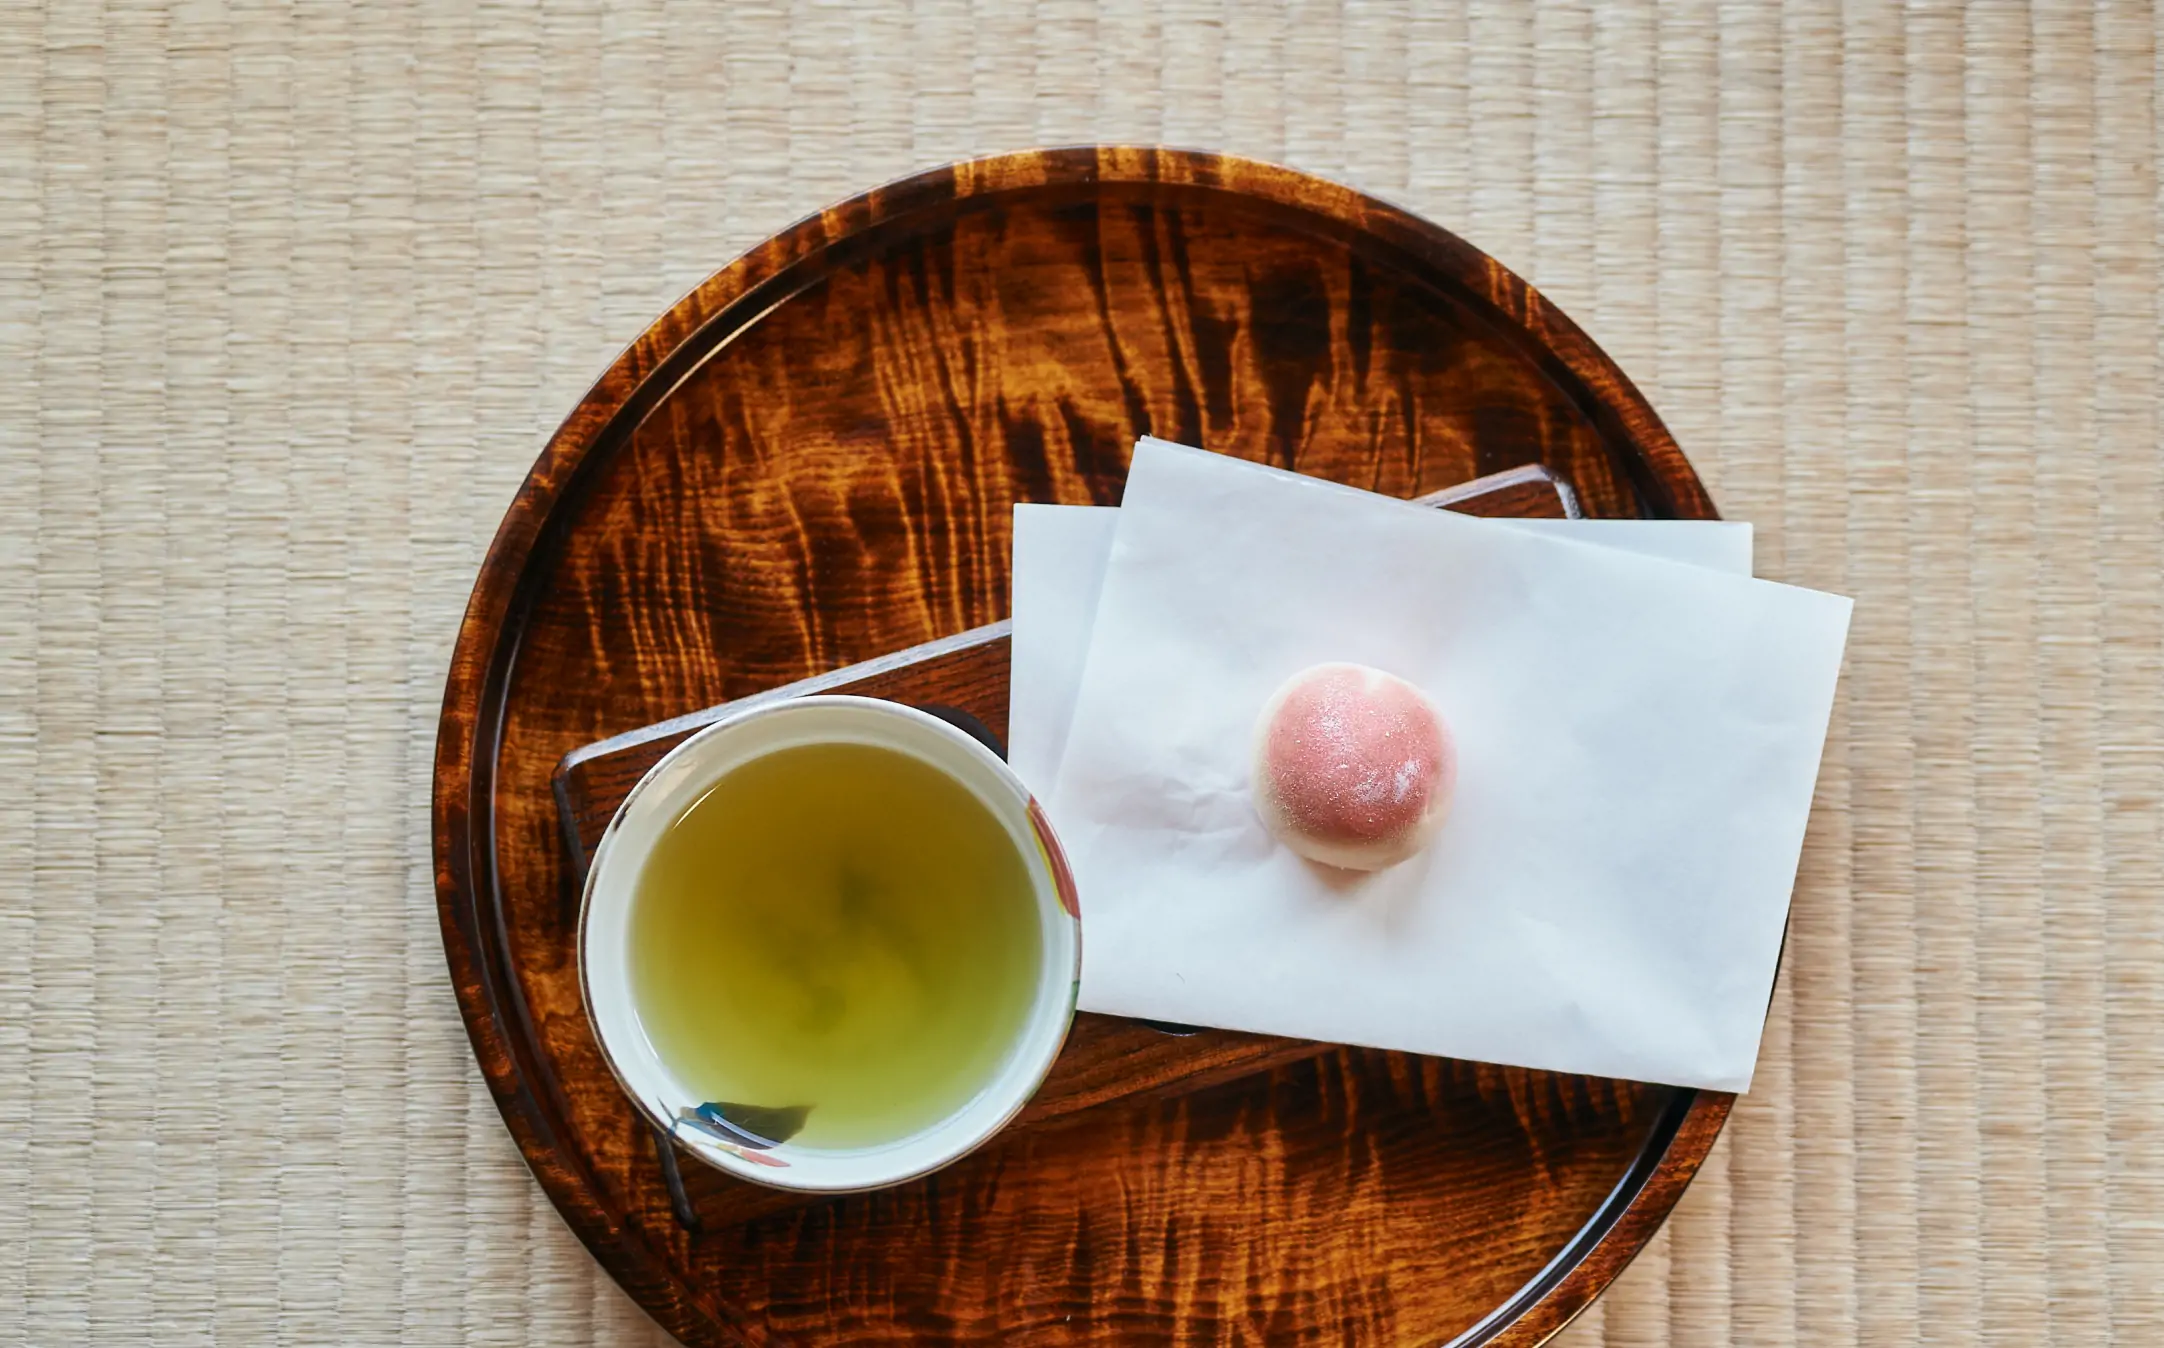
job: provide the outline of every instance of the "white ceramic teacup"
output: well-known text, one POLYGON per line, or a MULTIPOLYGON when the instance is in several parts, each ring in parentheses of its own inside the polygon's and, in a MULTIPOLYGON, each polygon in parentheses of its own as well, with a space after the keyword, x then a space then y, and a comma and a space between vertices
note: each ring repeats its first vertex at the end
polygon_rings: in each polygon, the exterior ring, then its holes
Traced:
POLYGON ((964 732, 935 716, 897 703, 851 696, 812 696, 757 707, 706 727, 671 751, 633 788, 602 838, 587 877, 580 918, 578 952, 583 998, 605 1060, 636 1108, 691 1154, 732 1175, 774 1187, 817 1192, 851 1192, 897 1183, 926 1174, 971 1152, 1007 1124, 1039 1087, 1061 1049, 1074 1013, 1080 958, 1080 931, 1074 886, 1055 836, 1027 790, 998 756, 964 732), (720 779, 755 758, 787 748, 820 743, 858 743, 907 753, 967 787, 1000 821, 1028 872, 1043 942, 1039 978, 1028 1013, 1002 1064, 972 1099, 942 1120, 898 1141, 850 1150, 750 1144, 726 1131, 701 1125, 701 1099, 678 1080, 655 1050, 641 1024, 629 977, 630 921, 638 878, 654 846, 673 821, 720 779))

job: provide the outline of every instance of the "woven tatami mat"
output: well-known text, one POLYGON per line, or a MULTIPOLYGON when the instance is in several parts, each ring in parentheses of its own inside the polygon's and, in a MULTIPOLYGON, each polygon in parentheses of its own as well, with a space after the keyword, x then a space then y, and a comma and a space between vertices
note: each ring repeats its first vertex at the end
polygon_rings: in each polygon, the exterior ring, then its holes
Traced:
POLYGON ((433 722, 450 639, 484 542, 545 434, 617 348, 695 279, 812 206, 916 167, 1041 142, 1162 139, 1286 161, 1400 200, 1469 236, 1543 286, 1645 386, 1732 515, 1758 523, 1762 573, 1857 595, 1856 628, 1758 1085, 1663 1237, 1568 1337, 1569 1344, 2164 1343, 2164 451, 2159 446, 2157 19, 2140 6, 1622 4, 1269 6, 1172 0, 898 5, 600 0, 112 4, 0 2, 0 785, 0 1337, 32 1343, 644 1343, 659 1337, 561 1227, 480 1089, 443 971, 424 832, 433 722))

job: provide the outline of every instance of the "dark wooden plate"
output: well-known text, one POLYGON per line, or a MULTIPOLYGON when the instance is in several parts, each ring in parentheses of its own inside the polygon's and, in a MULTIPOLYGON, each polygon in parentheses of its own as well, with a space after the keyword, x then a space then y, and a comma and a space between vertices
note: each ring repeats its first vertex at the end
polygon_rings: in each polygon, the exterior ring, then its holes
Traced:
POLYGON ((1717 1136, 1731 1097, 1350 1049, 1078 1108, 912 1186, 682 1230, 640 1123, 599 1062, 579 1004, 565 894, 574 870, 559 833, 550 775, 567 752, 614 734, 993 622, 1004 616, 1012 501, 1116 502, 1133 438, 1147 432, 1408 497, 1533 462, 1568 480, 1589 516, 1712 517, 1709 498, 1641 395, 1580 331, 1510 272, 1438 227, 1345 189, 1253 162, 1165 151, 1085 149, 1019 155, 926 173, 842 204, 767 241, 689 294, 624 353, 557 431, 508 512, 477 581, 448 677, 434 782, 438 900, 451 972, 482 1071, 525 1157, 574 1231, 659 1322, 690 1342, 1539 1342, 1584 1306, 1650 1237, 1717 1136))

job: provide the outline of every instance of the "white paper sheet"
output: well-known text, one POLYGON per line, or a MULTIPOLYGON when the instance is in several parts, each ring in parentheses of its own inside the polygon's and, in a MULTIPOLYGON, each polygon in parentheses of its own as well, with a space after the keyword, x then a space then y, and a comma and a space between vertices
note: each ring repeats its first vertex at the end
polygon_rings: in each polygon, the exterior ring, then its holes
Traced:
MULTIPOLYGON (((1039 798, 1050 798, 1066 741, 1118 515, 1117 507, 1017 504, 1013 522, 1011 677, 1008 744, 1010 766, 1039 798)), ((1631 520, 1503 519, 1492 523, 1539 534, 1570 538, 1749 576, 1752 560, 1752 527, 1748 522, 1631 520)))
POLYGON ((1008 753, 1009 766, 1040 801, 1050 799, 1080 683, 1103 576, 1109 557, 1118 511, 1112 507, 1019 504, 1014 507, 1011 576, 1012 619, 1008 753))
POLYGON ((1148 440, 1133 459, 1050 811, 1078 875, 1086 933, 1082 1005, 1095 1010, 1597 1075, 1740 1091, 1749 1084, 1845 638, 1849 600, 1454 515, 1148 440), (1460 785, 1452 812, 1426 853, 1372 877, 1349 876, 1306 863, 1268 837, 1248 804, 1248 765, 1255 714, 1288 675, 1327 659, 1370 663, 1418 683, 1438 702, 1457 739, 1460 785))

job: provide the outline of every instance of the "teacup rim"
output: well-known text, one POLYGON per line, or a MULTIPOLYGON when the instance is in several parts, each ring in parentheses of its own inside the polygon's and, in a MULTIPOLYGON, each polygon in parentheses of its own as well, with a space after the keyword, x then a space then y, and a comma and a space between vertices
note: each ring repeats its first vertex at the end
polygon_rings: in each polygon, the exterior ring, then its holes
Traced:
MULTIPOLYGON (((575 938, 578 985, 586 1020, 604 1064, 633 1109, 667 1141, 725 1174, 768 1187, 827 1196, 869 1192, 924 1178, 971 1155, 1011 1124, 1044 1085, 1070 1036, 1077 1009, 1082 959, 1082 935, 1078 899, 1070 866, 1042 806, 1005 760, 959 726, 919 708, 894 700, 851 694, 815 694, 746 708, 703 727, 672 748, 644 772, 625 797, 598 840, 582 886, 575 938), (596 896, 608 850, 641 796, 671 768, 715 740, 752 722, 822 709, 846 709, 895 716, 971 756, 1011 793, 1027 821, 1032 847, 1017 845, 1032 878, 1031 892, 1040 909, 1047 891, 1072 937, 1067 968, 1049 967, 1040 976, 1039 987, 1064 982, 1056 1032, 1044 1046, 1040 1058, 1017 1080, 999 1112, 971 1130, 958 1145, 932 1150, 924 1161, 869 1180, 820 1182, 817 1167, 806 1173, 767 1152, 702 1136, 684 1137, 664 1105, 648 1099, 628 1076, 600 1023, 593 990, 589 937, 596 896)), ((964 1117, 986 1097, 979 1094, 941 1123, 964 1117)), ((713 781, 764 755, 755 754, 715 775, 713 781)), ((933 762, 933 768, 953 776, 950 768, 933 762)))

